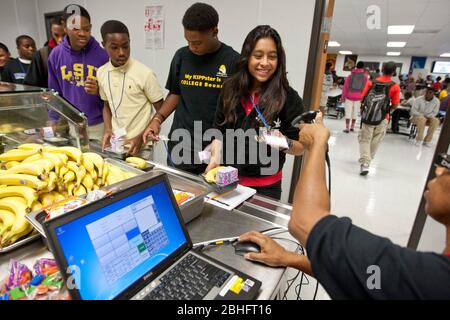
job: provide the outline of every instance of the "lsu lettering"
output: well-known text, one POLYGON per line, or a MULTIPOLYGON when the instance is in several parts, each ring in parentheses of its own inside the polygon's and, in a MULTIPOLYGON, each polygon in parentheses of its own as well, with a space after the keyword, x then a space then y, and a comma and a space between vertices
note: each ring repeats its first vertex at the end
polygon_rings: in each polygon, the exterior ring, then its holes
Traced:
POLYGON ((86 69, 82 63, 77 63, 72 65, 72 70, 68 70, 68 66, 66 65, 61 66, 61 75, 63 80, 77 86, 84 86, 85 80, 87 78, 92 78, 97 80, 96 73, 98 69, 97 67, 90 65, 86 65, 86 69), (87 69, 87 74, 85 77, 85 72, 87 69))

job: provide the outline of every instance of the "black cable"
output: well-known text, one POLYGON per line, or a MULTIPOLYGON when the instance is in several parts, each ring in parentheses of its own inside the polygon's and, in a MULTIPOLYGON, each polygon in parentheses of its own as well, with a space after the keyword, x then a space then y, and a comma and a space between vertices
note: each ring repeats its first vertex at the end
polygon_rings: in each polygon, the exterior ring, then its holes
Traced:
POLYGON ((316 300, 316 298, 318 291, 319 283, 317 279, 316 280, 316 285, 315 292, 313 298, 313 300, 316 300))
POLYGON ((298 277, 301 272, 299 269, 295 277, 290 280, 286 281, 288 282, 291 281, 291 282, 288 286, 284 293, 282 300, 286 300, 288 298, 286 297, 292 285, 298 277))

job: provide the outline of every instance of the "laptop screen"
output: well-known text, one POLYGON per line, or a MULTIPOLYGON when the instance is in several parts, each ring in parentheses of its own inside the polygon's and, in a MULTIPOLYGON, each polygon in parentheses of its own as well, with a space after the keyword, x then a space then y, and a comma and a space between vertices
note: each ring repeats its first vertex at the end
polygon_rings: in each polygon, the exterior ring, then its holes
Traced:
POLYGON ((163 180, 142 190, 87 214, 77 219, 57 227, 55 231, 62 253, 72 271, 71 273, 82 299, 97 300, 104 300, 113 299, 154 268, 188 241, 185 236, 171 199, 169 191, 163 180))

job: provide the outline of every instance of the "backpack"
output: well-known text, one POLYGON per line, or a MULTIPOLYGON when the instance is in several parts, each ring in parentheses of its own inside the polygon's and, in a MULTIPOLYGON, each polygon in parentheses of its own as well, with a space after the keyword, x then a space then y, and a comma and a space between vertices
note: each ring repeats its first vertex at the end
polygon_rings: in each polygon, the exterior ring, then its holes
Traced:
POLYGON ((366 78, 365 73, 361 72, 357 72, 359 73, 352 73, 350 76, 349 90, 353 92, 362 92, 366 84, 366 78))
POLYGON ((389 91, 394 82, 384 82, 374 81, 373 85, 369 91, 364 101, 362 113, 361 118, 361 122, 370 125, 379 125, 386 117, 390 110, 390 100, 389 91))

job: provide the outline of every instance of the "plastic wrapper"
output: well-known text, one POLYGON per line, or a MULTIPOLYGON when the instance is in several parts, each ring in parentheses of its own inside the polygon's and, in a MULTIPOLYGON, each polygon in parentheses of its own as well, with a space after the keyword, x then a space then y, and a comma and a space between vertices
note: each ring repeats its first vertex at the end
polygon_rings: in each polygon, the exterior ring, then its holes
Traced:
POLYGON ((13 260, 11 262, 10 274, 6 279, 3 285, 0 284, 0 300, 67 300, 71 298, 65 287, 63 278, 57 267, 55 260, 42 258, 38 260, 33 267, 35 273, 34 277, 31 270, 26 266, 17 261, 13 260))
POLYGON ((11 260, 10 267, 10 274, 8 280, 6 284, 6 289, 10 289, 28 283, 32 278, 32 273, 29 268, 25 265, 20 263, 20 262, 15 260, 11 260))

